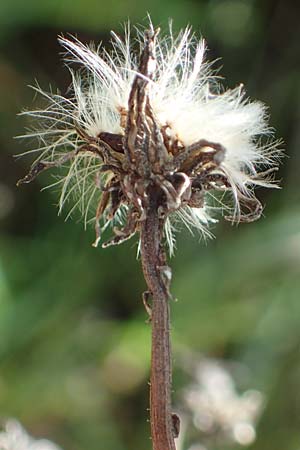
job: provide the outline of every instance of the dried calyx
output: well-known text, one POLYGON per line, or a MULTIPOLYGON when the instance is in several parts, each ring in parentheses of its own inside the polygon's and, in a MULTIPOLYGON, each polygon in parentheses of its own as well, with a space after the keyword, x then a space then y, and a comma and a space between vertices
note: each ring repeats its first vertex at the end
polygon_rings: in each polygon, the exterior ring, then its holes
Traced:
POLYGON ((203 62, 204 44, 202 40, 193 50, 194 41, 188 28, 177 37, 158 41, 158 31, 151 26, 144 34, 139 64, 131 53, 128 32, 125 44, 114 34, 114 55, 105 54, 101 56, 94 50, 79 43, 62 38, 60 42, 68 51, 70 61, 83 63, 87 72, 86 78, 72 72, 74 98, 67 99, 57 94, 48 94, 38 89, 51 102, 45 110, 31 111, 25 113, 43 120, 44 130, 40 129, 31 134, 41 139, 46 145, 33 151, 41 150, 41 154, 28 173, 19 183, 28 183, 44 170, 57 167, 67 168, 67 174, 54 184, 62 184, 60 208, 73 196, 86 219, 96 202, 93 214, 96 231, 95 247, 101 238, 101 229, 112 222, 114 235, 103 247, 123 242, 140 230, 140 223, 144 220, 150 197, 155 193, 158 214, 164 225, 164 232, 172 250, 172 224, 179 218, 203 230, 209 220, 207 204, 210 197, 215 197, 215 192, 231 193, 233 201, 225 206, 223 201, 219 200, 226 219, 233 221, 253 221, 260 217, 263 207, 252 192, 255 185, 273 186, 271 173, 275 170, 279 152, 277 144, 269 141, 265 146, 257 141, 257 135, 270 134, 265 119, 265 110, 262 104, 245 100, 240 88, 219 93, 214 79, 207 64, 203 62))

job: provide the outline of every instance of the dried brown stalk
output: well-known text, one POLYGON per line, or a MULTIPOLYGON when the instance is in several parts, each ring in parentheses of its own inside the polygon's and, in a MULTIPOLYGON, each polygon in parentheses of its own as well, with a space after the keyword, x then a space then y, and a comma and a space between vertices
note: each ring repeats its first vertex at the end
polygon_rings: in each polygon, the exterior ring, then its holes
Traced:
POLYGON ((149 203, 149 207, 146 212, 146 217, 141 226, 141 256, 143 271, 152 299, 151 317, 152 331, 151 381, 150 382, 150 409, 151 431, 153 446, 153 450, 175 450, 174 437, 178 434, 174 430, 171 407, 171 396, 172 374, 171 359, 170 336, 170 311, 169 302, 170 298, 168 286, 170 275, 170 270, 165 264, 164 252, 161 244, 162 228, 162 222, 159 218, 158 213, 159 202, 158 201, 158 192, 153 191, 150 195, 149 203))

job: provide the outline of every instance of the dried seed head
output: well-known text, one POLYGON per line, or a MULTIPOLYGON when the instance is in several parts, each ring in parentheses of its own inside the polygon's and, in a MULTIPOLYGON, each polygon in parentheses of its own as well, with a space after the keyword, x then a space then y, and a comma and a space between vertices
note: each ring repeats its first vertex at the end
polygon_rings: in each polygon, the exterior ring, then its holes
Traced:
POLYGON ((59 41, 66 51, 65 60, 69 66, 72 80, 69 96, 45 92, 38 85, 34 89, 45 98, 47 104, 44 109, 25 111, 26 115, 36 119, 37 128, 25 136, 38 138, 38 146, 30 151, 39 155, 28 175, 19 182, 28 183, 40 172, 49 168, 57 168, 59 179, 52 185, 61 187, 59 211, 72 199, 73 203, 68 216, 77 208, 81 210, 85 223, 95 220, 97 245, 106 226, 112 222, 115 236, 103 246, 117 244, 129 238, 137 231, 147 212, 150 191, 156 195, 159 215, 164 224, 165 236, 172 254, 174 246, 173 230, 180 219, 189 227, 196 227, 205 235, 207 225, 215 220, 210 215, 210 202, 217 197, 218 207, 230 221, 253 221, 262 214, 262 206, 253 193, 255 186, 275 187, 272 176, 280 157, 280 151, 267 122, 265 105, 257 101, 251 102, 246 98, 242 86, 224 91, 219 85, 209 63, 204 61, 205 43, 196 39, 188 27, 175 37, 170 26, 169 35, 161 38, 150 22, 149 30, 137 33, 141 51, 137 53, 133 52, 129 25, 126 29, 124 41, 112 32, 112 52, 84 45, 77 40, 60 37, 59 41), (75 63, 81 67, 70 68, 75 63))

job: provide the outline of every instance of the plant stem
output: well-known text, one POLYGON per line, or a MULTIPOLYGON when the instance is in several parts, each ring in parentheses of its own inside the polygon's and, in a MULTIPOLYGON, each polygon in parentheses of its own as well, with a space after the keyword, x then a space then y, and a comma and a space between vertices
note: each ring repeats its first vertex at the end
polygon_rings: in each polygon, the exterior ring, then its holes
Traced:
POLYGON ((153 191, 149 196, 149 206, 147 210, 146 218, 141 224, 141 254, 142 266, 145 279, 152 297, 152 312, 151 316, 152 330, 151 378, 150 381, 150 411, 151 431, 153 450, 176 450, 174 439, 174 429, 172 420, 171 401, 172 370, 171 363, 170 332, 170 315, 168 285, 163 275, 163 268, 165 267, 164 254, 161 243, 162 229, 163 224, 161 219, 159 219, 157 208, 158 203, 156 193, 153 191))

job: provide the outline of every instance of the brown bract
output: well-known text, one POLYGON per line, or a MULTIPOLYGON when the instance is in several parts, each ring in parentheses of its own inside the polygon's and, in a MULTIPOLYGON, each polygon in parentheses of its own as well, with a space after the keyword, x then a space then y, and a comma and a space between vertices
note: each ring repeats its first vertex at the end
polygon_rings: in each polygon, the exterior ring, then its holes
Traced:
MULTIPOLYGON (((128 101, 128 111, 120 111, 120 122, 123 126, 124 134, 117 134, 102 132, 96 137, 89 136, 85 130, 74 124, 78 136, 84 143, 77 149, 68 153, 54 162, 39 161, 33 165, 29 173, 18 184, 30 182, 41 172, 47 169, 60 166, 84 152, 92 153, 103 163, 99 171, 108 175, 105 186, 99 186, 102 191, 96 214, 96 239, 93 246, 97 246, 101 236, 99 222, 105 212, 111 220, 122 204, 127 205, 127 221, 122 229, 114 228, 114 237, 103 244, 103 248, 120 243, 130 238, 135 232, 140 230, 140 224, 145 218, 146 211, 149 205, 149 192, 155 192, 159 217, 163 220, 171 213, 186 205, 196 208, 204 207, 204 193, 209 190, 230 190, 230 184, 225 174, 216 171, 224 160, 226 150, 221 144, 201 139, 186 148, 179 138, 175 138, 170 126, 159 124, 151 106, 151 91, 152 81, 155 77, 156 62, 155 57, 155 40, 159 31, 151 29, 145 33, 145 45, 141 54, 139 68, 132 85, 128 101)), ((262 209, 258 200, 244 195, 238 191, 239 202, 245 206, 248 212, 241 217, 239 221, 252 221, 260 216, 262 209)), ((233 220, 232 216, 226 219, 233 220)))

